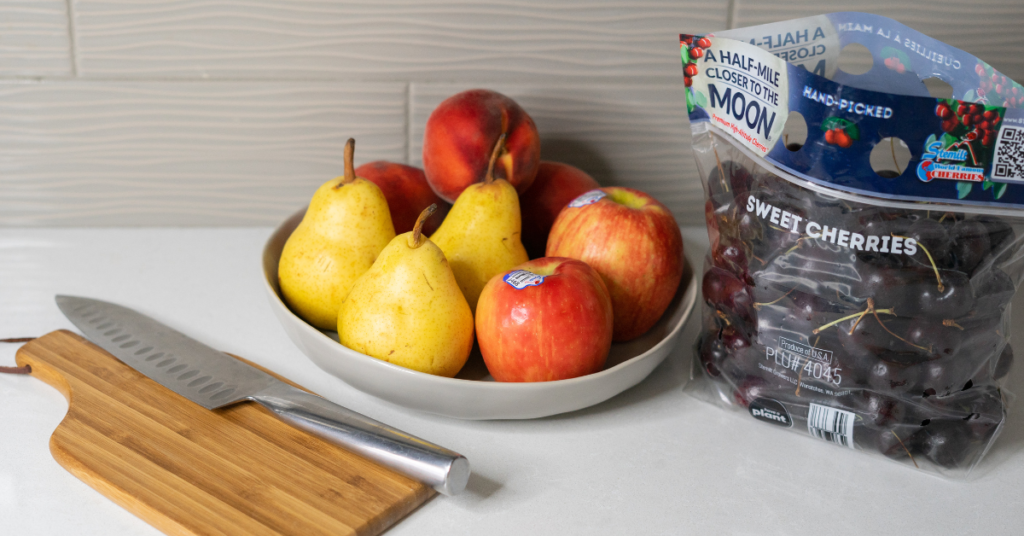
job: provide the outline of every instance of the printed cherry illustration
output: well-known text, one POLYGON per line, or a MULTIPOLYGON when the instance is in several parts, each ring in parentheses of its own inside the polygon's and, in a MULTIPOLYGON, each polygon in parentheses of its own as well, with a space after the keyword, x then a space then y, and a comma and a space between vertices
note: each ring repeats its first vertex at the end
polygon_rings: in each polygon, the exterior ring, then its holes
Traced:
POLYGON ((884 63, 886 67, 897 72, 901 74, 905 72, 906 68, 899 58, 894 56, 894 57, 885 58, 884 63))
POLYGON ((836 129, 835 140, 835 144, 842 148, 848 148, 852 145, 853 141, 851 137, 842 129, 836 129))

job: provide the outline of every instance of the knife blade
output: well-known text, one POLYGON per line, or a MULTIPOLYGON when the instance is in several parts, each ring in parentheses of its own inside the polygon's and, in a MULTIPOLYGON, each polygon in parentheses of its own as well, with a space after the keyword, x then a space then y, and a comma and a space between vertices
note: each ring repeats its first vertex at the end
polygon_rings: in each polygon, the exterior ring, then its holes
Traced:
POLYGON ((290 385, 258 369, 214 349, 130 308, 95 299, 63 295, 58 295, 55 300, 60 310, 92 342, 139 372, 181 396, 209 410, 248 400, 259 403, 287 422, 422 482, 447 495, 458 493, 465 488, 470 472, 468 459, 455 452, 408 434, 290 385))

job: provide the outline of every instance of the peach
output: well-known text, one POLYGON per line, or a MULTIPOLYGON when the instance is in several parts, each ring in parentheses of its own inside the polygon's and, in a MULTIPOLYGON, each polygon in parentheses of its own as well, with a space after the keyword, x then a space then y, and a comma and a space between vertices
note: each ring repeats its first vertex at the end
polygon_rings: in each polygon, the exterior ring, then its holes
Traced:
POLYGON ((573 166, 561 163, 541 161, 532 186, 520 196, 520 205, 522 217, 522 241, 531 259, 544 256, 548 235, 555 220, 561 210, 571 201, 584 193, 600 187, 598 183, 587 173, 573 166))
POLYGON ((494 168, 494 178, 507 180, 521 194, 527 190, 533 182, 539 164, 540 144, 537 129, 532 119, 515 101, 497 92, 484 89, 475 89, 459 93, 445 100, 434 109, 426 123, 423 145, 423 162, 426 179, 435 193, 448 202, 453 202, 464 189, 471 184, 482 181, 486 174, 491 154, 500 135, 506 134, 505 147, 494 168))
POLYGON ((355 169, 356 175, 372 182, 380 188, 386 198, 396 235, 412 231, 418 217, 421 212, 432 204, 437 203, 437 213, 423 224, 423 233, 428 236, 432 235, 446 215, 450 205, 435 194, 428 184, 423 171, 416 167, 385 161, 374 161, 362 165, 355 169))

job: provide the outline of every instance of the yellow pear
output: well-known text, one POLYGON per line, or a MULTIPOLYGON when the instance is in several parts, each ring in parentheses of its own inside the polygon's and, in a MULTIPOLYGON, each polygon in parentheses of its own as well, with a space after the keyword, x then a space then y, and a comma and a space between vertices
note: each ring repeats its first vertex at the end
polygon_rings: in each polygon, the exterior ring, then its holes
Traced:
POLYGON ((449 377, 456 375, 465 363, 473 346, 474 318, 443 253, 433 242, 422 235, 422 223, 436 208, 435 204, 422 212, 413 231, 395 237, 381 253, 371 268, 358 279, 340 307, 337 322, 339 341, 349 348, 391 363, 422 372, 449 377))
POLYGON ((394 230, 385 196, 373 182, 355 176, 353 164, 354 140, 349 138, 345 148, 345 174, 321 185, 315 193, 301 222, 288 239, 281 254, 278 273, 282 295, 291 309, 310 324, 320 329, 335 329, 339 307, 356 280, 370 268, 378 255, 395 236, 394 230))
POLYGON ((431 239, 442 250, 449 261, 458 284, 474 313, 481 292, 491 278, 529 260, 528 255, 521 241, 521 218, 518 195, 514 187, 507 180, 493 178, 494 163, 504 150, 504 134, 496 143, 484 181, 470 185, 459 195, 446 218, 431 239))

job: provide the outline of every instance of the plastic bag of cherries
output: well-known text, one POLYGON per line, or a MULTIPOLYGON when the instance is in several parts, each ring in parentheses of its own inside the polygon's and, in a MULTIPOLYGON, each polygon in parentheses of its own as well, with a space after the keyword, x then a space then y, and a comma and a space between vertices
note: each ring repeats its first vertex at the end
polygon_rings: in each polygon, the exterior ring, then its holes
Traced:
POLYGON ((884 17, 859 13, 838 13, 700 36, 682 35, 680 41, 693 148, 706 193, 705 211, 711 247, 704 263, 702 334, 696 346, 693 389, 715 403, 742 411, 761 421, 942 474, 965 477, 1000 433, 1009 396, 1002 383, 1014 359, 1009 340, 1010 301, 1024 277, 1024 100, 1024 88, 976 58, 884 17), (856 76, 838 68, 840 51, 851 42, 865 46, 872 56, 872 68, 856 76), (932 97, 924 79, 945 81, 955 98, 932 97))

